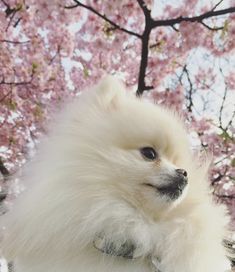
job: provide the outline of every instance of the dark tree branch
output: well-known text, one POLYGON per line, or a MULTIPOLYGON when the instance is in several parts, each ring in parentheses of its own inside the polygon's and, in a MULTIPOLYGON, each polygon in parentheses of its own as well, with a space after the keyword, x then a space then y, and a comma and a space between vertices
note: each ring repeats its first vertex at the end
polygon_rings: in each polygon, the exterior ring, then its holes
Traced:
POLYGON ((175 24, 179 24, 182 22, 196 22, 200 23, 204 20, 210 18, 227 14, 234 13, 235 13, 235 7, 230 7, 230 8, 219 10, 218 11, 212 10, 204 13, 198 16, 190 17, 185 17, 181 16, 173 19, 161 20, 154 20, 153 23, 153 28, 163 26, 174 26, 175 24))
POLYGON ((227 131, 232 124, 233 120, 234 122, 235 114, 235 109, 232 114, 231 118, 227 125, 225 129, 227 131))
POLYGON ((1 1, 5 6, 6 7, 8 8, 9 7, 8 2, 7 4, 5 0, 1 0, 1 1))
MULTIPOLYGON (((227 165, 226 165, 224 170, 222 174, 221 171, 218 172, 218 176, 213 179, 211 185, 214 186, 222 180, 222 178, 223 178, 227 175, 228 167, 227 165)), ((213 194, 216 195, 216 187, 213 188, 215 188, 213 194)))
POLYGON ((223 131, 222 116, 224 108, 224 104, 227 96, 228 89, 226 86, 222 100, 222 103, 220 107, 219 114, 219 129, 220 127, 223 131))
POLYGON ((225 0, 221 0, 212 8, 212 12, 213 11, 225 0))
POLYGON ((145 17, 150 18, 151 18, 151 10, 148 9, 146 3, 142 0, 137 0, 137 1, 145 16, 145 17))
MULTIPOLYGON (((231 140, 233 140, 233 136, 229 135, 228 130, 232 123, 234 119, 235 115, 235 109, 234 112, 232 114, 230 121, 229 120, 226 127, 223 125, 222 118, 223 113, 224 109, 224 105, 227 98, 228 88, 228 87, 225 81, 225 90, 223 96, 222 101, 219 112, 219 129, 221 129, 223 133, 225 133, 227 137, 231 140)), ((222 69, 220 66, 220 72, 224 78, 224 74, 222 69)))
POLYGON ((179 29, 178 29, 173 25, 171 26, 174 31, 179 32, 179 29))
POLYGON ((33 81, 31 80, 29 81, 25 82, 27 81, 17 82, 8 82, 2 81, 1 80, 0 85, 7 85, 11 86, 15 85, 13 86, 25 85, 29 84, 33 81))
POLYGON ((50 66, 58 55, 59 55, 60 51, 60 45, 58 45, 56 52, 52 58, 50 59, 49 64, 50 66))
POLYGON ((17 41, 7 40, 3 39, 5 40, 0 40, 0 42, 5 43, 18 44, 26 44, 30 42, 28 39, 28 41, 24 41, 20 42, 22 41, 17 41))
POLYGON ((223 25, 222 27, 212 27, 206 24, 202 21, 200 23, 205 27, 210 30, 213 31, 223 30, 224 29, 223 25))
POLYGON ((217 177, 212 180, 211 185, 212 186, 213 186, 217 183, 221 181, 221 180, 224 176, 224 174, 223 176, 220 172, 217 177))
POLYGON ((193 101, 193 90, 194 92, 193 85, 192 80, 191 80, 189 72, 186 64, 185 64, 182 69, 182 71, 180 75, 179 76, 177 75, 179 82, 181 86, 184 86, 183 80, 183 76, 186 75, 187 83, 188 81, 189 87, 185 90, 187 90, 186 98, 188 102, 188 105, 186 106, 189 113, 190 112, 191 114, 192 110, 193 106, 194 106, 193 101))
POLYGON ((214 195, 219 198, 222 199, 235 199, 235 195, 229 195, 221 194, 217 194, 215 193, 214 195))
POLYGON ((145 28, 143 33, 141 37, 142 46, 141 51, 141 59, 139 71, 138 82, 138 86, 136 94, 137 96, 141 96, 142 95, 144 91, 153 89, 153 86, 146 86, 145 81, 146 74, 146 70, 148 65, 148 58, 150 34, 151 34, 152 26, 153 21, 151 17, 151 12, 147 7, 143 0, 137 0, 138 3, 144 14, 145 18, 145 28))
POLYGON ((191 112, 192 112, 193 102, 193 97, 192 99, 193 93, 193 85, 190 77, 189 72, 186 65, 183 68, 183 73, 185 73, 187 78, 187 80, 189 84, 188 96, 187 97, 189 104, 187 106, 188 111, 191 112))
MULTIPOLYGON (((229 155, 231 154, 227 155, 218 160, 213 163, 213 165, 217 165, 224 161, 225 160, 229 158, 230 158, 231 155, 229 155)), ((216 177, 216 179, 217 179, 217 178, 216 177)))
POLYGON ((22 19, 22 17, 20 17, 20 19, 19 17, 15 23, 14 23, 13 27, 16 28, 22 19))
POLYGON ((138 86, 136 94, 137 96, 141 96, 145 90, 149 90, 153 89, 153 86, 146 86, 145 81, 146 71, 148 64, 148 60, 149 42, 149 38, 150 32, 146 27, 146 29, 142 37, 141 43, 142 42, 141 56, 141 60, 140 64, 138 82, 138 86))
POLYGON ((0 81, 0 85, 16 86, 22 85, 26 85, 31 84, 33 79, 34 72, 33 70, 31 76, 30 80, 26 81, 12 82, 6 82, 4 78, 0 81))
POLYGON ((72 0, 77 4, 70 6, 65 6, 66 9, 72 9, 80 6, 90 11, 107 22, 111 25, 116 29, 138 38, 141 38, 141 35, 130 30, 128 30, 118 25, 114 22, 108 18, 104 15, 100 13, 93 8, 89 6, 84 4, 77 0, 72 0))
MULTIPOLYGON (((18 11, 20 11, 22 7, 20 4, 20 6, 16 8, 17 7, 12 8, 7 4, 6 3, 2 1, 5 5, 6 7, 5 14, 6 12, 6 17, 9 17, 10 19, 8 24, 6 28, 6 32, 9 29, 10 25, 18 11)), ((16 27, 20 21, 22 19, 20 18, 19 18, 14 25, 14 27, 16 27)))

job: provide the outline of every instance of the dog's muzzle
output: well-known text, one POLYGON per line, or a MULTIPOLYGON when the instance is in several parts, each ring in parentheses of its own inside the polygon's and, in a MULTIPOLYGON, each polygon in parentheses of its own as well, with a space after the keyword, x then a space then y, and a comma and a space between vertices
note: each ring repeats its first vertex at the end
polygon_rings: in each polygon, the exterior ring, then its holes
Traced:
POLYGON ((166 195, 167 196, 171 199, 174 200, 178 198, 182 193, 188 182, 187 173, 184 169, 176 169, 176 174, 171 178, 171 182, 168 184, 164 186, 157 187, 157 189, 162 195, 166 195))
POLYGON ((184 169, 176 169, 175 172, 176 173, 172 175, 168 175, 166 179, 169 181, 166 185, 162 185, 162 186, 149 183, 145 183, 145 185, 152 187, 159 193, 168 197, 169 199, 174 200, 175 200, 181 196, 188 182, 187 173, 184 169))

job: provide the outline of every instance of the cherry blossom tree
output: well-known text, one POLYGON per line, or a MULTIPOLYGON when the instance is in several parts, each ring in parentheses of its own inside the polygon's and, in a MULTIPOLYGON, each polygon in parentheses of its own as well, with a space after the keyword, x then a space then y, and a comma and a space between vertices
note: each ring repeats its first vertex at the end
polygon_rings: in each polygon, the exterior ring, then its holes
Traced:
MULTIPOLYGON (((138 96, 145 96, 157 103, 173 108, 184 116, 195 149, 199 147, 213 155, 213 162, 210 179, 214 195, 229 205, 232 216, 235 218, 235 147, 234 142, 235 90, 235 1, 220 0, 215 1, 183 0, 178 1, 148 0, 88 0, 84 1, 70 0, 0 0, 0 172, 2 176, 2 187, 6 187, 10 173, 14 173, 28 158, 29 154, 42 134, 46 133, 46 124, 53 110, 62 106, 62 101, 72 98, 88 87, 94 84, 105 74, 115 74, 124 80, 127 87, 135 91, 138 96)), ((2 189, 1 200, 6 197, 6 192, 2 189)))

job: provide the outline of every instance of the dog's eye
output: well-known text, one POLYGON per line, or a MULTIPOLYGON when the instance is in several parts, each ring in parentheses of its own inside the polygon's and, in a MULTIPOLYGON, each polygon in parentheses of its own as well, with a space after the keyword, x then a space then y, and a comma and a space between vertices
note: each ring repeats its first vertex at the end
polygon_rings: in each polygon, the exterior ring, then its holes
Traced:
POLYGON ((156 151, 151 147, 144 147, 140 149, 140 152, 144 158, 145 158, 152 161, 157 159, 158 155, 156 151))

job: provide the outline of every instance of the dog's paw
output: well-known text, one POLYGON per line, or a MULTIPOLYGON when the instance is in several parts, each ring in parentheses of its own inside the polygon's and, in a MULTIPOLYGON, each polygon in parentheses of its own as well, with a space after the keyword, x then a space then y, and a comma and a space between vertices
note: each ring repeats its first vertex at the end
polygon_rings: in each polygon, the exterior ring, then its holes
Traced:
POLYGON ((109 239, 102 235, 99 235, 94 239, 93 244, 96 249, 108 255, 116 256, 125 258, 129 259, 133 259, 141 257, 141 255, 140 251, 136 245, 131 240, 127 240, 122 242, 118 241, 112 241, 112 239, 109 239))

